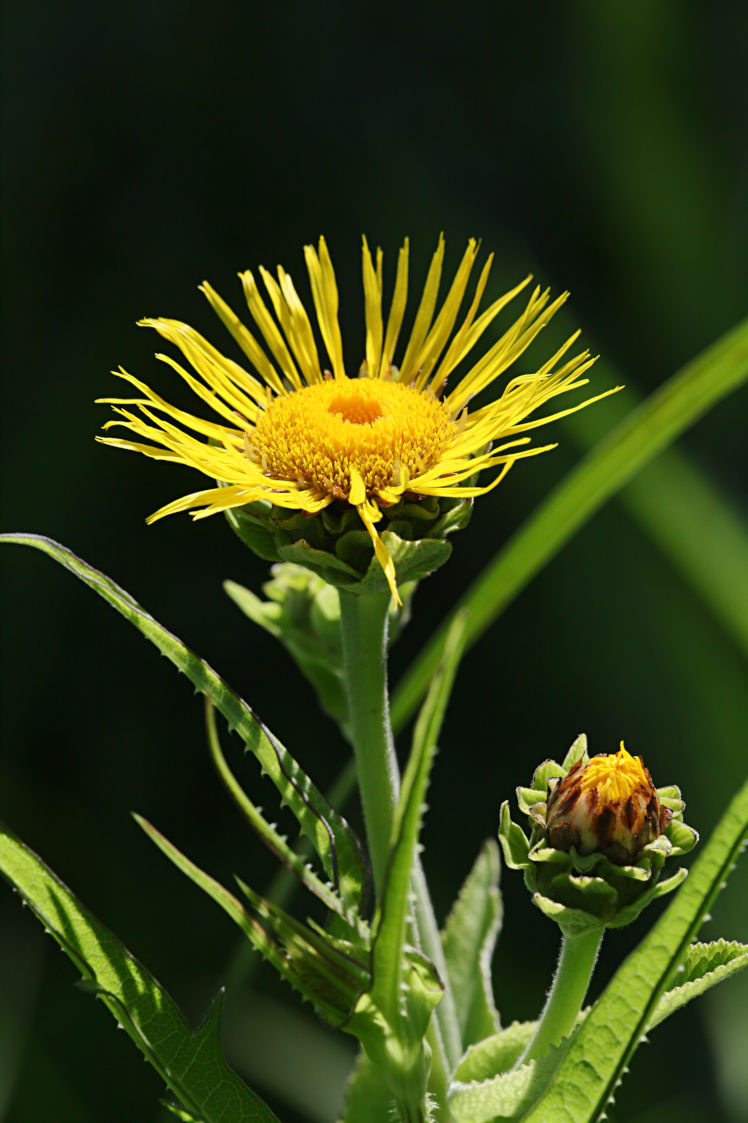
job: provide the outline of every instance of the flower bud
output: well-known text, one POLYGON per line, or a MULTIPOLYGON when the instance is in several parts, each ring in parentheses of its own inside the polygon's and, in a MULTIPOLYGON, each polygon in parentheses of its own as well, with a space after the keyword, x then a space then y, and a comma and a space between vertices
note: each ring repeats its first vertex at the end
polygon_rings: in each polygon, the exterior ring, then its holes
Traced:
POLYGON ((586 765, 577 760, 564 779, 548 780, 549 794, 546 805, 546 840, 555 849, 569 851, 573 845, 582 856, 599 851, 616 864, 627 864, 637 857, 641 850, 665 831, 673 812, 659 802, 650 774, 640 758, 627 753, 622 741, 618 754, 597 754, 586 765))
POLYGON ((622 745, 618 753, 588 757, 584 734, 574 742, 562 763, 547 760, 536 769, 530 786, 517 788, 519 808, 528 817, 531 828, 530 838, 512 819, 507 801, 502 805, 499 835, 508 868, 522 870, 534 904, 559 924, 565 935, 577 935, 602 927, 618 927, 632 922, 651 901, 675 889, 687 875, 683 867, 668 877, 660 877, 667 859, 687 853, 697 840, 697 833, 683 822, 684 803, 676 786, 655 789, 650 774, 640 757, 633 757, 622 745))

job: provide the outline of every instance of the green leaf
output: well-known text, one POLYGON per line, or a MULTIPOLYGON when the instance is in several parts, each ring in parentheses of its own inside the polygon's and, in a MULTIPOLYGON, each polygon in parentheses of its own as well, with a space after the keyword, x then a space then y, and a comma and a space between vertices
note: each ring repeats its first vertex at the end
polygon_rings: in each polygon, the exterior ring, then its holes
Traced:
POLYGON ((469 1047, 455 1073, 455 1080, 465 1083, 485 1080, 510 1070, 523 1054, 537 1027, 537 1021, 530 1022, 516 1022, 469 1047))
MULTIPOLYGON (((695 943, 688 948, 678 974, 678 985, 664 992, 657 1003, 646 1027, 647 1033, 689 1001, 713 986, 748 966, 748 944, 719 940, 711 943, 695 943)), ((535 1032, 538 1022, 517 1022, 471 1046, 462 1059, 455 1073, 455 1080, 463 1083, 487 1081, 512 1069, 522 1055, 535 1032)), ((589 1007, 579 1015, 579 1025, 585 1020, 590 1012, 589 1007)))
POLYGON ((360 843, 344 819, 334 810, 277 738, 261 722, 246 703, 230 689, 223 679, 153 618, 125 591, 63 546, 43 536, 18 534, 1 534, 0 541, 30 546, 43 552, 62 565, 96 592, 132 624, 191 681, 197 690, 206 695, 256 757, 280 793, 282 805, 287 805, 294 813, 303 831, 311 840, 327 874, 346 905, 357 907, 360 903, 368 878, 360 843))
MULTIPOLYGON (((271 532, 261 520, 252 517, 250 512, 252 504, 243 509, 229 509, 225 511, 225 516, 229 524, 241 541, 260 557, 269 561, 279 561, 279 556, 275 540, 271 532)), ((263 507, 270 508, 270 504, 259 501, 263 507)))
MULTIPOLYGON (((392 722, 395 733, 403 727, 426 690, 438 663, 453 614, 468 609, 467 646, 471 646, 541 569, 597 511, 655 457, 712 407, 742 384, 748 376, 748 321, 743 322, 687 365, 633 411, 573 470, 537 509, 476 580, 412 664, 396 690, 392 707, 392 722)), ((719 558, 708 567, 690 566, 692 571, 715 573, 716 590, 709 602, 733 623, 737 615, 733 598, 726 602, 727 590, 734 589, 742 576, 739 568, 728 582, 719 558)), ((702 487, 700 494, 705 506, 722 516, 715 521, 724 532, 723 539, 741 548, 729 556, 748 557, 748 546, 732 526, 702 487)), ((743 613, 742 641, 748 640, 748 621, 743 613)), ((650 522, 656 522, 660 515, 659 505, 650 511, 650 522)), ((693 527, 690 513, 682 528, 693 527)), ((678 563, 681 555, 670 551, 678 563)))
POLYGON ((527 1123, 591 1123, 603 1113, 631 1055, 649 1024, 657 1021, 657 1004, 679 962, 687 956, 689 944, 731 869, 748 833, 748 785, 747 781, 731 803, 692 869, 688 880, 653 929, 617 972, 579 1030, 549 1090, 527 1116, 527 1123))
POLYGON ((342 1123, 385 1123, 394 1118, 394 1102, 392 1094, 365 1053, 361 1053, 348 1082, 345 1105, 342 1123))
POLYGON ((665 992, 660 998, 647 1027, 649 1031, 681 1007, 713 986, 748 966, 748 945, 720 940, 709 943, 695 943, 688 948, 683 963, 679 969, 678 984, 665 992))
POLYGON ((523 869, 527 866, 530 847, 530 843, 521 827, 512 820, 508 801, 504 801, 501 806, 500 817, 499 839, 504 855, 504 860, 508 868, 518 870, 523 869))
MULTIPOLYGON (((554 1073, 573 1040, 573 1036, 549 1050, 543 1057, 484 1080, 466 1082, 460 1079, 454 1080, 449 1089, 449 1109, 456 1123, 491 1123, 496 1119, 513 1120, 526 1117, 525 1112, 534 1104, 553 1078, 554 1073)), ((516 1039, 522 1034, 517 1030, 516 1039)))
POLYGON ((157 981, 97 919, 88 911, 46 865, 7 828, 0 824, 0 871, 16 889, 79 970, 88 989, 105 1004, 192 1117, 206 1123, 272 1123, 277 1117, 231 1070, 221 1055, 219 1026, 220 998, 215 1000, 205 1021, 196 1033, 190 1030, 175 1004, 157 981))
POLYGON ((332 911, 355 922, 355 917, 330 886, 319 879, 309 867, 304 856, 295 853, 274 827, 266 821, 260 810, 245 793, 230 770, 221 749, 215 723, 215 711, 210 701, 206 699, 206 720, 209 744, 212 757, 221 778, 250 825, 275 856, 294 874, 305 887, 322 901, 332 911))
POLYGON ((265 601, 237 583, 229 581, 224 583, 224 589, 245 615, 269 633, 282 644, 314 687, 322 707, 344 730, 348 721, 348 706, 343 674, 339 602, 337 591, 313 573, 298 566, 285 563, 273 567, 273 578, 262 587, 269 599, 265 601))
POLYGON ((492 839, 486 841, 453 906, 446 923, 442 938, 449 979, 455 1002, 463 1048, 494 1034, 498 1025, 498 1017, 494 1002, 491 978, 491 961, 502 918, 502 907, 498 884, 500 863, 497 844, 492 839))

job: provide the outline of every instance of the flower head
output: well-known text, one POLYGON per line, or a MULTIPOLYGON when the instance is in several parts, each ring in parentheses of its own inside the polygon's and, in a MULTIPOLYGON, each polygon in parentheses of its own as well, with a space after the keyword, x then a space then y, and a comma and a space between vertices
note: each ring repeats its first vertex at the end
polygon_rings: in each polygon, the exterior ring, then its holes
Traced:
POLYGON ((562 764, 547 760, 536 769, 530 786, 517 788, 518 805, 530 822, 530 838, 511 818, 508 802, 502 805, 499 835, 508 867, 522 870, 535 905, 557 922, 566 935, 575 935, 601 927, 619 927, 633 921, 650 901, 675 889, 687 875, 683 867, 664 880, 660 875, 667 859, 689 852, 699 836, 683 820, 684 803, 676 785, 655 789, 648 771, 640 757, 632 757, 621 744, 619 753, 588 758, 586 737, 582 735, 573 743, 562 764))
POLYGON ((327 357, 321 360, 311 320, 288 274, 279 266, 276 277, 260 268, 265 297, 251 271, 239 275, 254 328, 250 331, 207 282, 200 288, 249 361, 248 369, 221 353, 190 326, 168 318, 141 321, 180 349, 191 370, 166 355, 157 356, 179 375, 214 416, 210 420, 175 407, 125 370, 115 372, 138 390, 137 398, 104 398, 118 416, 106 424, 128 430, 127 438, 103 437, 102 442, 193 467, 218 484, 180 498, 156 511, 148 521, 188 509, 197 518, 241 508, 263 499, 273 506, 314 515, 336 504, 356 510, 395 599, 399 600, 395 562, 377 528, 385 511, 403 500, 470 499, 494 488, 518 459, 544 452, 554 445, 529 447, 529 431, 604 397, 605 393, 544 417, 530 417, 545 403, 588 382, 583 376, 594 360, 586 351, 566 359, 578 332, 534 372, 516 375, 492 401, 470 412, 468 404, 512 366, 566 299, 535 288, 518 318, 447 388, 449 381, 508 302, 529 284, 529 277, 478 313, 493 257, 484 264, 471 296, 466 296, 479 245, 471 239, 440 307, 436 310, 445 248, 441 238, 432 260, 407 344, 395 365, 407 299, 409 249, 407 239, 399 253, 393 297, 384 320, 382 250, 373 255, 363 240, 363 282, 366 328, 363 364, 352 369, 344 362, 335 275, 325 241, 321 238, 317 247, 304 247, 318 331, 327 357), (479 485, 473 480, 477 473, 494 470, 492 478, 479 485))
POLYGON ((630 756, 622 742, 618 754, 597 754, 585 764, 580 760, 573 765, 565 778, 550 780, 545 819, 546 838, 551 847, 569 851, 573 845, 580 854, 603 853, 613 861, 623 865, 635 858, 643 847, 663 833, 672 817, 672 810, 660 804, 649 772, 643 764, 641 757, 630 756))

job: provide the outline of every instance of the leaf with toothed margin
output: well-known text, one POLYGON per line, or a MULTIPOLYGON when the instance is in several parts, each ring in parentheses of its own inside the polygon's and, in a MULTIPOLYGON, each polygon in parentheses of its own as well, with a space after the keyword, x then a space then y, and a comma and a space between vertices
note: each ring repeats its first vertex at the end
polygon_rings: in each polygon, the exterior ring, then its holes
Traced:
POLYGON ((498 847, 494 840, 488 839, 482 848, 450 912, 442 938, 449 979, 456 1006, 463 1048, 494 1034, 498 1025, 498 1017, 494 1002, 491 979, 491 960, 502 917, 501 899, 498 887, 500 865, 498 847))
POLYGON ((63 566, 105 600, 132 624, 191 681, 197 690, 207 696, 226 720, 230 729, 236 731, 249 751, 253 752, 281 795, 281 803, 289 807, 313 845, 327 874, 346 906, 359 907, 368 885, 368 872, 360 843, 347 823, 330 805, 278 739, 259 720, 246 702, 231 690, 222 678, 144 610, 128 593, 65 547, 46 537, 30 534, 1 534, 0 542, 30 546, 43 552, 63 566))
POLYGON ((591 1123, 601 1117, 630 1058, 647 1027, 657 1021, 658 1001, 673 977, 680 962, 688 959, 691 940, 732 868, 748 833, 748 785, 747 781, 733 799, 693 867, 685 884, 649 934, 621 966, 591 1010, 559 1068, 551 1087, 526 1116, 527 1123, 591 1123))
POLYGON ((346 909, 345 904, 332 887, 321 880, 309 867, 303 856, 294 852, 285 839, 264 817, 260 809, 254 804, 243 790, 229 768, 222 751, 215 722, 215 711, 210 700, 206 698, 205 703, 207 732, 210 751, 218 772, 227 789, 249 823, 270 850, 290 871, 294 873, 305 887, 316 896, 333 912, 344 919, 348 924, 360 930, 362 921, 353 909, 346 909))
POLYGON ((227 1065, 220 1051, 220 996, 214 1001, 203 1024, 193 1033, 169 995, 112 933, 107 930, 41 860, 7 828, 0 824, 0 871, 17 890, 83 976, 84 988, 100 999, 154 1067, 191 1118, 203 1123, 278 1123, 276 1116, 227 1065))
POLYGON ((339 941, 301 925, 282 910, 256 895, 237 877, 238 884, 251 903, 254 911, 250 912, 231 892, 195 864, 151 824, 136 814, 136 822, 169 860, 223 909, 237 925, 253 946, 291 986, 312 1003, 319 1014, 331 1024, 340 1024, 348 1015, 357 997, 369 985, 368 962, 363 953, 364 964, 355 959, 347 947, 345 955, 339 952, 339 941))
POLYGON ((681 1007, 713 986, 748 966, 748 945, 737 942, 729 942, 721 939, 710 943, 693 943, 687 951, 677 977, 677 983, 662 994, 647 1027, 649 1031, 681 1007))

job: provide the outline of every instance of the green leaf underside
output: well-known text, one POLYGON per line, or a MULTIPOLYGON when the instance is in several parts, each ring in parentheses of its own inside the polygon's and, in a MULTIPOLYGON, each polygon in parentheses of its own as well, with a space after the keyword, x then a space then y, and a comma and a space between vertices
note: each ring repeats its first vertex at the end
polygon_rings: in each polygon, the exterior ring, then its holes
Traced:
POLYGON ((248 750, 253 752, 281 795, 281 804, 289 807, 296 817, 302 830, 311 840, 327 874, 346 906, 358 906, 368 881, 368 874, 360 844, 345 820, 333 809, 281 743, 261 722, 245 702, 227 686, 223 679, 143 609, 128 593, 65 547, 46 537, 32 534, 1 534, 0 541, 30 546, 45 553, 71 572, 105 600, 132 624, 193 683, 196 689, 207 697, 226 720, 230 729, 237 732, 248 750))
POLYGON ((349 1079, 346 1094, 345 1109, 343 1115, 343 1123, 387 1123, 395 1118, 393 1113, 394 1103, 392 1094, 365 1053, 361 1053, 349 1079))
POLYGON ((724 884, 748 832, 748 786, 747 782, 734 798, 691 871, 690 876, 660 920, 618 971, 575 1036, 573 1044, 561 1064, 551 1087, 527 1116, 527 1123, 591 1123, 603 1113, 632 1053, 648 1026, 658 1020, 658 1002, 679 963, 689 956, 689 943, 705 916, 712 901, 724 884))
POLYGON ((463 1083, 485 1081, 510 1070, 520 1058, 533 1035, 538 1023, 533 1022, 514 1022, 505 1028, 470 1046, 459 1064, 455 1073, 455 1079, 463 1083))
POLYGON ((574 1039, 573 1035, 557 1047, 553 1047, 540 1059, 503 1072, 489 1079, 478 1082, 457 1080, 450 1086, 449 1107, 455 1123, 490 1123, 495 1119, 519 1119, 536 1102, 553 1078, 555 1072, 574 1039))
MULTIPOLYGON (((470 647, 531 580, 609 499, 615 495, 643 468, 711 408, 746 381, 748 374, 748 321, 744 321, 674 375, 632 412, 563 480, 486 567, 459 602, 454 611, 469 611, 466 646, 470 647)), ((438 662, 454 612, 444 620, 397 686, 392 702, 392 723, 395 734, 405 725, 427 688, 438 662)), ((746 551, 745 538, 738 535, 742 556, 746 551)), ((719 603, 723 605, 725 593, 717 589, 719 603)), ((729 616, 737 615, 731 606, 729 616)), ((657 517, 651 512, 649 522, 657 517)))
POLYGON ((442 939, 448 974, 456 1006, 463 1048, 494 1034, 498 1026, 498 1017, 493 998, 490 964, 496 940, 501 926, 502 908, 498 884, 500 863, 497 844, 490 838, 482 848, 453 906, 446 923, 442 939))
POLYGON ((220 999, 215 1000, 203 1024, 195 1033, 189 1029, 177 1007, 157 981, 97 919, 88 911, 44 863, 0 823, 0 870, 16 889, 79 970, 87 986, 105 1004, 191 1116, 205 1123, 277 1123, 277 1117, 231 1070, 221 1055, 219 1026, 220 999))

